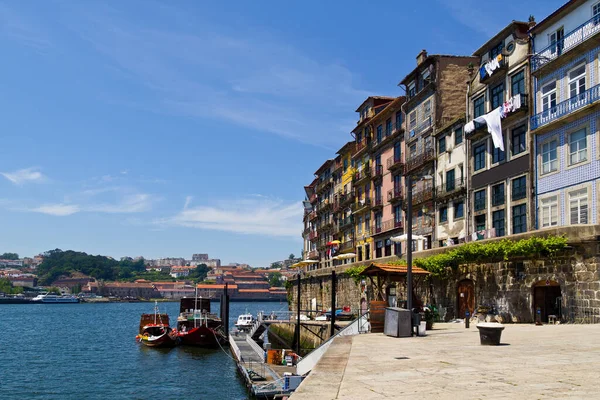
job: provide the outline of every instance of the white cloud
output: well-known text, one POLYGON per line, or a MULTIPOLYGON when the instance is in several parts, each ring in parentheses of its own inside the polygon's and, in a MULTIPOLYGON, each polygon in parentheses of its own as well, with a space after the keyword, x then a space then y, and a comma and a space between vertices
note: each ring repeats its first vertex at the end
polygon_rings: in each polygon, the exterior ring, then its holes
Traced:
POLYGON ((112 204, 97 204, 86 207, 86 211, 108 213, 133 213, 146 212, 152 210, 153 200, 151 195, 143 193, 137 193, 139 194, 125 195, 118 203, 112 204))
POLYGON ((189 198, 186 198, 186 207, 180 212, 172 217, 156 221, 160 225, 169 225, 189 227, 210 230, 217 230, 238 233, 299 238, 301 228, 301 221, 303 210, 301 202, 287 203, 277 200, 255 196, 248 198, 228 201, 212 206, 205 205, 194 207, 189 207, 189 198))
POLYGON ((46 181, 46 177, 40 172, 38 168, 32 167, 11 172, 0 172, 0 176, 1 175, 15 184, 20 185, 29 182, 40 183, 46 181))
POLYGON ((81 211, 79 206, 71 204, 47 204, 34 208, 27 210, 29 211, 36 212, 56 216, 68 216, 76 213, 81 211))

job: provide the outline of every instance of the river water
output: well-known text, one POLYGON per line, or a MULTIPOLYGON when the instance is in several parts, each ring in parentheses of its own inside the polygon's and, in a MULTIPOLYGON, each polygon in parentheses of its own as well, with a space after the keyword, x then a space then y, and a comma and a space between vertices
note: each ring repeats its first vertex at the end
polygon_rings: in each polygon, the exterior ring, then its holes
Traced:
MULTIPOLYGON (((62 304, 0 305, 0 399, 240 399, 247 399, 248 395, 228 348, 212 350, 181 346, 173 349, 152 349, 136 343, 140 314, 153 312, 153 303, 122 303, 86 304, 62 304)), ((287 303, 272 302, 266 303, 234 302, 230 304, 231 327, 239 315, 247 311, 255 315, 259 311, 287 310, 287 303)), ((160 312, 167 312, 174 326, 179 309, 179 302, 159 303, 160 312)), ((212 302, 212 312, 218 314, 219 302, 212 302)))

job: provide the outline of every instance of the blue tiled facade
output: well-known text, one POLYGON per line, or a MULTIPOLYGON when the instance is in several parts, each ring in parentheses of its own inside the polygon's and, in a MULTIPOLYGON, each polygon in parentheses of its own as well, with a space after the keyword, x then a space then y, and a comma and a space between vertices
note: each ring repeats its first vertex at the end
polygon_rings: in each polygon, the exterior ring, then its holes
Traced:
MULTIPOLYGON (((591 88, 600 84, 598 70, 598 57, 600 53, 600 46, 569 62, 537 78, 533 78, 534 94, 534 108, 532 112, 532 129, 548 126, 551 130, 536 135, 537 129, 532 131, 535 136, 535 146, 534 159, 536 182, 536 200, 539 207, 539 197, 552 194, 558 194, 559 206, 559 212, 558 225, 569 225, 568 191, 575 186, 587 183, 591 189, 591 194, 588 198, 588 223, 598 223, 597 218, 597 182, 600 178, 600 161, 597 147, 600 112, 593 109, 589 105, 600 101, 594 97, 589 97, 587 103, 570 112, 577 113, 580 117, 568 123, 554 123, 566 114, 557 114, 555 118, 551 118, 539 123, 540 119, 534 122, 536 113, 541 112, 541 87, 555 79, 557 80, 557 104, 569 100, 568 72, 582 62, 586 61, 586 88, 591 88), (567 133, 582 125, 587 126, 587 160, 580 165, 568 166, 569 156, 569 150, 567 133), (558 172, 548 174, 540 177, 541 166, 541 152, 542 144, 554 136, 558 141, 557 151, 558 167, 558 172)), ((539 214, 537 219, 537 227, 541 227, 539 214)))

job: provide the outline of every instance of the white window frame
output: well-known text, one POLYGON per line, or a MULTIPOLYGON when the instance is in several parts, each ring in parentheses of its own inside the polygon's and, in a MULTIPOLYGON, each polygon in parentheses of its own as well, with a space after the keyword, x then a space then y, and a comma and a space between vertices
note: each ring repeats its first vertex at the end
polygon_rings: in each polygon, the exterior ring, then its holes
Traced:
POLYGON ((424 112, 423 119, 426 119, 431 113, 432 106, 431 105, 431 99, 429 99, 423 103, 423 108, 424 112))
POLYGON ((592 18, 594 18, 596 16, 600 16, 600 2, 598 2, 592 5, 592 18))
POLYGON ((573 131, 568 134, 568 147, 569 151, 568 156, 568 165, 571 166, 579 164, 588 161, 588 155, 587 157, 588 149, 588 136, 587 134, 588 128, 584 127, 573 131), (571 138, 575 134, 581 132, 584 131, 584 137, 576 142, 578 144, 577 149, 573 152, 571 138), (572 155, 577 155, 578 159, 574 162, 572 162, 572 155), (583 140, 584 142, 585 146, 583 149, 578 145, 583 140))
POLYGON ((582 188, 569 192, 568 196, 569 198, 569 219, 570 225, 585 224, 589 223, 589 203, 588 188, 582 188), (574 205, 575 205, 577 214, 576 217, 576 221, 573 220, 573 215, 574 205), (583 218, 584 212, 585 214, 585 218, 583 218))
POLYGON ((584 63, 578 65, 567 72, 568 85, 569 95, 569 99, 573 99, 577 100, 581 94, 585 92, 587 87, 586 82, 586 77, 587 73, 586 64, 584 63), (571 78, 571 73, 578 69, 582 67, 583 65, 583 73, 571 78), (571 86, 574 82, 576 84, 575 88, 576 94, 571 96, 572 91, 571 86), (583 91, 581 91, 580 82, 583 77, 583 91))
POLYGON ((557 93, 557 80, 550 82, 541 87, 540 91, 541 97, 542 112, 546 111, 550 114, 552 108, 558 104, 557 93), (544 93, 544 89, 554 83, 554 88, 546 93, 544 93), (552 95, 554 95, 554 106, 551 105, 552 99, 552 95), (545 103, 547 100, 547 108, 545 103))
POLYGON ((540 147, 541 165, 540 175, 546 175, 558 171, 559 166, 558 153, 558 138, 555 137, 543 143, 542 143, 540 147), (556 157, 547 161, 544 160, 544 156, 551 153, 552 150, 548 149, 547 151, 544 150, 544 146, 549 146, 553 143, 555 143, 555 147, 554 150, 556 154, 556 157), (549 164, 549 168, 550 169, 546 170, 545 166, 549 164), (553 164, 555 165, 553 169, 553 164))
POLYGON ((411 81, 407 86, 407 91, 410 97, 410 93, 414 90, 415 92, 413 96, 416 95, 416 81, 411 81))
POLYGON ((542 228, 556 226, 559 224, 558 201, 558 195, 555 195, 540 199, 540 223, 542 228))
POLYGON ((412 130, 416 128, 417 122, 417 111, 415 110, 409 114, 409 130, 412 130))

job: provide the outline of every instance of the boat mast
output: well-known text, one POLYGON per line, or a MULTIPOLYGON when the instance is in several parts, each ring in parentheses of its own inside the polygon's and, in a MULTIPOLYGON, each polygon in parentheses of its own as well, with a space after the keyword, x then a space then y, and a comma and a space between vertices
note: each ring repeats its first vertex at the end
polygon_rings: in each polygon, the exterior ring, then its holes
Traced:
POLYGON ((195 299, 194 316, 194 328, 196 328, 197 327, 196 322, 197 303, 198 296, 197 295, 197 285, 196 283, 195 292, 195 299))

